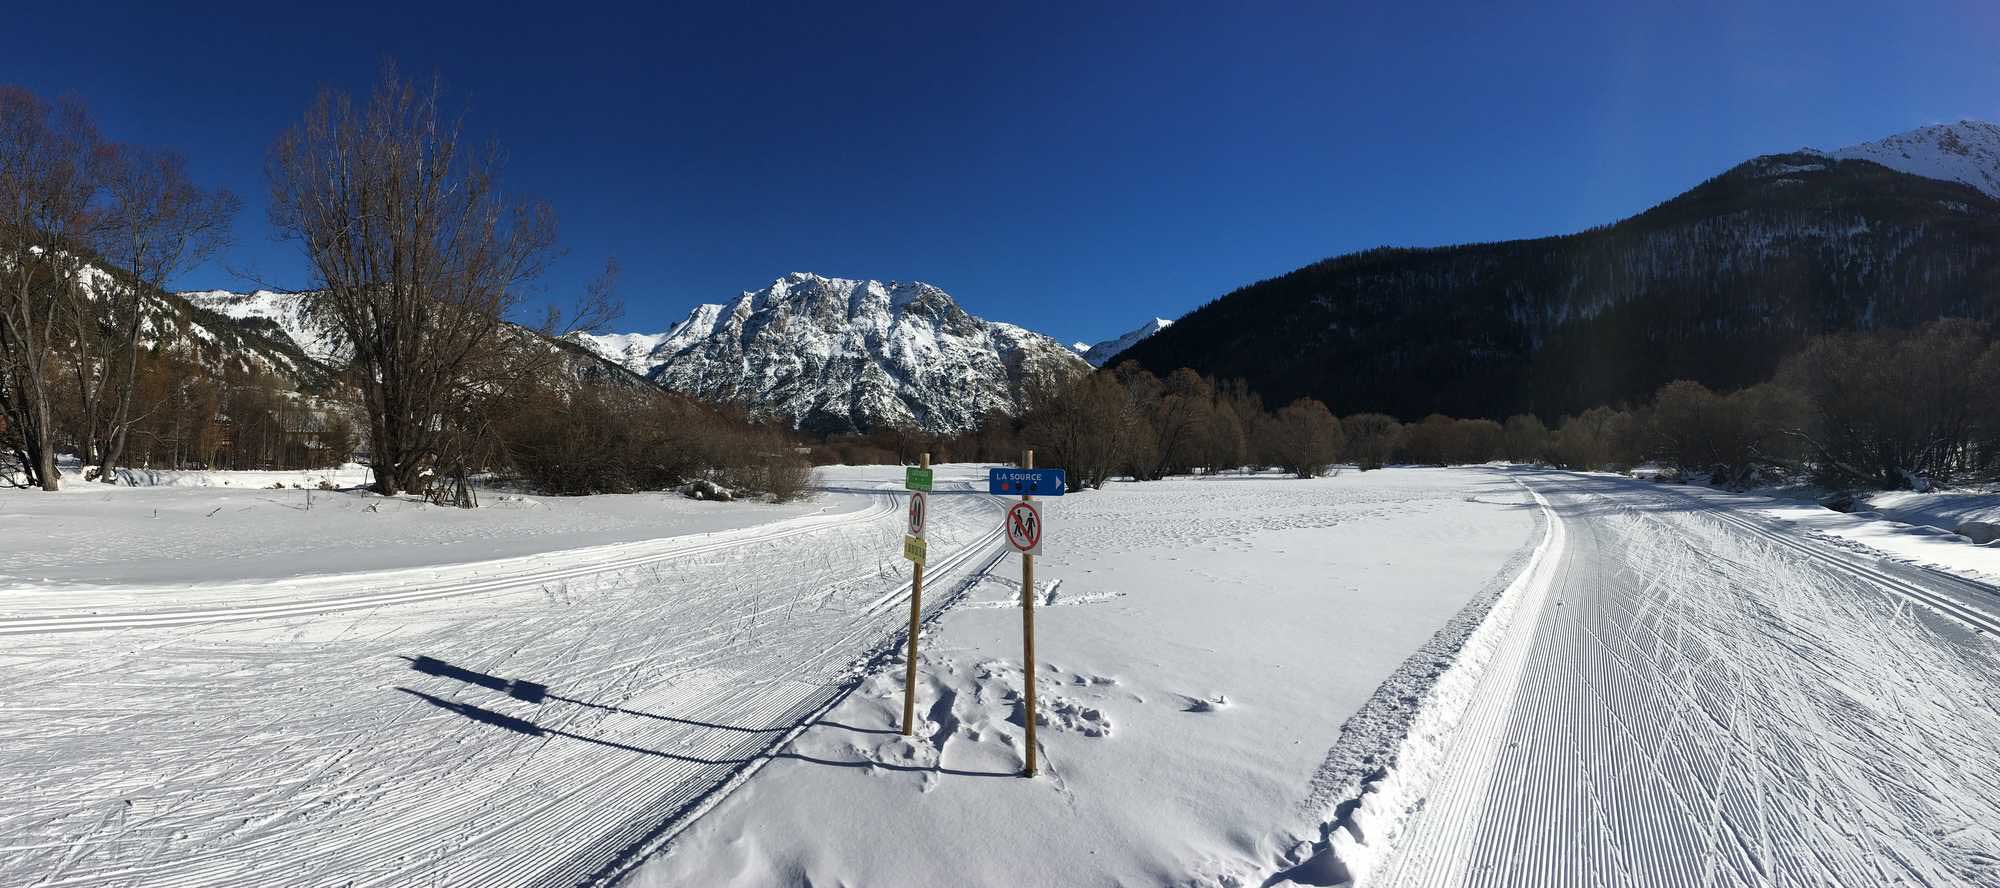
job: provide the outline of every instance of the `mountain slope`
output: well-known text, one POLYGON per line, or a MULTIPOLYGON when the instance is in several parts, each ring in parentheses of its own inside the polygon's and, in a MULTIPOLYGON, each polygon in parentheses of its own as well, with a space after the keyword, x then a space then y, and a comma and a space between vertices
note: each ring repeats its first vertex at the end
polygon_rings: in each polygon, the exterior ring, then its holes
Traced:
POLYGON ((698 306, 640 358, 625 349, 650 337, 578 337, 579 341, 672 390, 709 400, 741 403, 754 412, 818 434, 864 431, 886 425, 909 425, 942 435, 974 429, 987 412, 1018 413, 1029 394, 1089 370, 1082 360, 1056 341, 1013 325, 984 320, 968 314, 943 291, 928 284, 848 280, 795 272, 727 303, 698 306))
POLYGON ((1088 346, 1078 343, 1073 346, 1091 366, 1100 368, 1107 365, 1111 360, 1140 341, 1172 325, 1173 321, 1167 319, 1155 318, 1144 325, 1113 339, 1104 341, 1088 346))
POLYGON ((1724 389, 1759 381, 1810 335, 1836 330, 1910 327, 1941 316, 1994 317, 2000 312, 2000 199, 1958 182, 1915 176, 1872 162, 1804 152, 1751 160, 1661 205, 1616 224, 1568 236, 1431 249, 1378 249, 1324 261, 1226 295, 1140 343, 1124 355, 1159 373, 1185 365, 1220 377, 1241 377, 1275 403, 1310 394, 1342 413, 1376 410, 1414 419, 1434 411, 1477 417, 1532 411, 1548 419, 1596 405, 1641 400, 1666 381, 1687 377, 1724 389))
POLYGON ((1965 120, 1953 124, 1932 125, 1877 141, 1851 146, 1831 153, 1832 157, 1845 160, 1867 160, 1909 174, 1969 185, 1990 196, 2000 198, 2000 125, 1981 121, 1965 120))
MULTIPOLYGON (((342 337, 328 335, 305 320, 300 294, 261 290, 247 293, 219 290, 180 293, 172 297, 186 303, 197 316, 210 319, 206 326, 230 328, 245 339, 234 347, 240 350, 266 349, 301 356, 318 375, 313 379, 330 378, 332 370, 347 363, 348 350, 342 337)), ((560 355, 569 375, 579 381, 604 381, 626 385, 646 385, 646 381, 623 361, 611 358, 584 342, 549 338, 531 329, 506 323, 502 333, 520 343, 538 343, 560 355)))

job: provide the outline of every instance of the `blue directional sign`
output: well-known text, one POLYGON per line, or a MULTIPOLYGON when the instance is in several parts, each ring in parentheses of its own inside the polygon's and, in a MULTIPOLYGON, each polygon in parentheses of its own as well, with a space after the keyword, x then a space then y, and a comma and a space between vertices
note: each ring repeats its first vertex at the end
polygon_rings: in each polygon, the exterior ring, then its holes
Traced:
POLYGON ((1067 488, 1064 469, 1040 469, 992 468, 989 472, 989 492, 994 495, 1013 496, 1028 495, 1050 497, 1061 497, 1067 488))

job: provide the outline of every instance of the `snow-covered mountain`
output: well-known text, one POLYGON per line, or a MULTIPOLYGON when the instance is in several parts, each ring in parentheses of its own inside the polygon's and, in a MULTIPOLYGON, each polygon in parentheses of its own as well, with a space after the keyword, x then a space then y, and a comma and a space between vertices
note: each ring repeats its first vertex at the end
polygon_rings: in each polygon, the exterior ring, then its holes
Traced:
POLYGON ((263 290, 245 293, 222 290, 209 290, 180 293, 191 305, 238 321, 252 327, 264 327, 267 335, 275 333, 284 337, 308 356, 321 363, 336 364, 345 360, 342 342, 324 335, 304 321, 300 295, 263 290))
POLYGON ((796 272, 725 303, 700 305, 667 333, 575 337, 576 341, 672 390, 711 400, 734 402, 814 433, 862 431, 885 425, 909 425, 946 435, 976 428, 986 412, 1018 413, 1031 393, 1088 371, 1088 366, 1060 342, 1019 327, 971 316, 942 290, 928 284, 848 280, 796 272))
POLYGON ((647 373, 657 364, 651 357, 672 334, 615 333, 603 334, 578 333, 571 336, 572 340, 583 345, 598 355, 640 375, 647 373))
POLYGON ((1080 342, 1072 344, 1072 348, 1077 352, 1093 367, 1102 367, 1111 359, 1140 341, 1172 325, 1173 321, 1166 319, 1154 318, 1142 326, 1113 339, 1107 340, 1091 345, 1080 342))
POLYGON ((1874 141, 1851 146, 1827 153, 1838 159, 1871 161, 1901 172, 1929 178, 1966 184, 1991 196, 2000 197, 2000 125, 1977 120, 1962 120, 1956 123, 1933 125, 1874 141))
MULTIPOLYGON (((343 337, 329 335, 305 320, 301 294, 261 290, 247 293, 221 290, 176 293, 198 317, 213 319, 210 327, 230 326, 248 342, 277 349, 276 360, 265 362, 283 364, 287 352, 310 360, 290 362, 309 366, 319 376, 303 377, 298 371, 283 374, 297 378, 321 379, 348 362, 349 352, 343 337)), ((595 380, 644 387, 641 371, 628 372, 631 364, 607 353, 595 343, 549 339, 527 328, 509 324, 502 326, 502 334, 521 344, 541 344, 563 358, 570 375, 579 380, 595 380)), ((602 338, 624 347, 615 336, 602 338)))

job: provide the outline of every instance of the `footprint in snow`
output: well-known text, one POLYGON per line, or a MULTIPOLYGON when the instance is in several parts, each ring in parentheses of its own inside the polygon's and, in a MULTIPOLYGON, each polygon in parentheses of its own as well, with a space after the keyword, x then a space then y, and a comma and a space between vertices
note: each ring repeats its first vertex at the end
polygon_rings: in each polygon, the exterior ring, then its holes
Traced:
POLYGON ((1211 697, 1183 697, 1187 704, 1182 711, 1191 712, 1206 713, 1219 711, 1232 705, 1225 695, 1218 694, 1211 697))

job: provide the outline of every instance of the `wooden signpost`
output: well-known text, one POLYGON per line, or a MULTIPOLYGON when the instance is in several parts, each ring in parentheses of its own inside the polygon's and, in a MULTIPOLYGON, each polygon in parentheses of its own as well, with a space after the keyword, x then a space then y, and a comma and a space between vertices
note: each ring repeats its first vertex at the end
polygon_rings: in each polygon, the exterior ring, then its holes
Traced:
MULTIPOLYGON (((1022 552, 1022 583, 1021 587, 1023 619, 1025 711, 1024 718, 1026 734, 1025 775, 1031 778, 1037 774, 1037 747, 1036 724, 1038 720, 1038 711, 1036 703, 1036 686, 1038 678, 1035 665, 1033 608, 1035 596, 1034 575, 1034 552, 1038 552, 1042 530, 1039 513, 1035 513, 1031 546, 1017 546, 1022 552)), ((1030 470, 1034 468, 1034 450, 1025 450, 1020 467, 1030 470)), ((1032 500, 1031 495, 1023 494, 1021 501, 1024 505, 1032 500)), ((1012 526, 1013 512, 1010 508, 1009 521, 1012 526)), ((1010 532, 1010 542, 1015 535, 1010 532)))
POLYGON ((1027 742, 1024 774, 1032 778, 1036 774, 1038 757, 1036 687, 1033 616, 1035 599, 1034 560, 1041 550, 1044 528, 1040 507, 1034 500, 1035 496, 1061 497, 1066 493, 1066 472, 1062 469, 1034 469, 1034 451, 1024 451, 1020 467, 1012 469, 996 467, 989 471, 989 493, 996 496, 1019 495, 1020 499, 1009 506, 1003 517, 1003 531, 1008 544, 1022 555, 1021 601, 1023 616, 1025 723, 1027 742))
POLYGON ((928 495, 933 485, 933 474, 930 468, 930 453, 921 455, 921 466, 906 469, 906 488, 909 492, 908 528, 904 541, 904 556, 914 563, 906 661, 906 676, 902 734, 913 735, 919 634, 921 619, 924 563, 926 556, 926 530, 928 507, 928 495))
MULTIPOLYGON (((1022 565, 1021 599, 1023 618, 1024 681, 1026 745, 1024 775, 1033 778, 1038 772, 1036 673, 1034 646, 1034 560, 1040 551, 1044 528, 1040 507, 1033 499, 1036 494, 1061 497, 1067 490, 1062 469, 1035 471, 1033 450, 1026 450, 1018 470, 994 468, 989 477, 989 492, 999 495, 1018 493, 1021 500, 1010 505, 1002 522, 1008 544, 1021 553, 1022 565)), ((914 563, 907 648, 902 734, 913 735, 914 725, 919 632, 921 627, 923 571, 926 552, 925 535, 928 513, 928 495, 934 485, 929 453, 922 454, 920 467, 907 468, 905 486, 909 492, 908 529, 904 539, 904 556, 914 563)))

